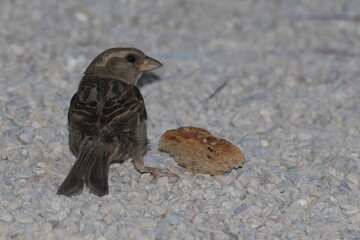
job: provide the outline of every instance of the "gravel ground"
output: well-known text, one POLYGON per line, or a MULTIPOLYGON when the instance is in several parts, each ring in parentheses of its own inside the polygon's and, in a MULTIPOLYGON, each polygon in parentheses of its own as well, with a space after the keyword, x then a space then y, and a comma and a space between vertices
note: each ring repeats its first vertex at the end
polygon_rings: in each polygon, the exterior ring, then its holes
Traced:
POLYGON ((270 239, 360 239, 360 171, 359 167, 360 153, 360 5, 358 0, 223 0, 131 1, 119 0, 107 1, 87 0, 2 0, 0 11, 0 119, 1 123, 0 162, 0 239, 270 239), (151 150, 146 157, 146 164, 179 171, 180 180, 163 178, 152 184, 150 174, 140 175, 129 162, 111 166, 109 179, 110 195, 100 198, 87 192, 72 198, 56 196, 56 191, 75 160, 68 149, 67 111, 69 103, 85 68, 94 57, 103 50, 114 46, 134 46, 164 63, 164 67, 143 79, 141 89, 147 104, 151 150), (165 130, 186 125, 202 127, 220 137, 228 139, 243 150, 246 160, 245 166, 224 176, 190 175, 176 165, 175 161, 165 154, 157 152, 158 139, 165 130))

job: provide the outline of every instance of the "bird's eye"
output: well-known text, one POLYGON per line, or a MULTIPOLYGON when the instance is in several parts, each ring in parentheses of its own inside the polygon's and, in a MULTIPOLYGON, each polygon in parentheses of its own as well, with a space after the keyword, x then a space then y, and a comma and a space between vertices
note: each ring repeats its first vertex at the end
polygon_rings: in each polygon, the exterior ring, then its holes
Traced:
POLYGON ((130 54, 126 56, 127 61, 130 61, 128 62, 133 63, 137 60, 135 55, 131 54, 130 54))

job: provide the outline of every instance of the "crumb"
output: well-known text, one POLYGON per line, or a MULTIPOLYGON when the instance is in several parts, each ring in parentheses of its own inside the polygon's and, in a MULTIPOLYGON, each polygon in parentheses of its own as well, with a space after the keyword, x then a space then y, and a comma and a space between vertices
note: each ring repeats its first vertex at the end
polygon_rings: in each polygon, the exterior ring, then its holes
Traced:
POLYGON ((188 126, 166 131, 162 136, 160 142, 159 150, 165 151, 170 153, 178 164, 184 167, 189 171, 194 174, 200 173, 214 175, 221 175, 227 172, 231 171, 231 169, 243 166, 244 160, 244 156, 240 149, 226 140, 214 136, 209 132, 203 129, 195 127, 188 126))

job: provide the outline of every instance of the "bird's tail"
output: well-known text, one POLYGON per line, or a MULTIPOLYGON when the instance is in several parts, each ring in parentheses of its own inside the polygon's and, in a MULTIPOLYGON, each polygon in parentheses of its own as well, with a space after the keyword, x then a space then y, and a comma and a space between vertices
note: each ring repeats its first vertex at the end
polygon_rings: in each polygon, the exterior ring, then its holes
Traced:
POLYGON ((104 148, 103 144, 96 140, 89 140, 88 142, 80 147, 80 152, 76 161, 68 175, 59 188, 57 192, 60 195, 71 196, 80 194, 83 190, 85 182, 89 188, 91 192, 101 197, 108 194, 108 157, 104 148))

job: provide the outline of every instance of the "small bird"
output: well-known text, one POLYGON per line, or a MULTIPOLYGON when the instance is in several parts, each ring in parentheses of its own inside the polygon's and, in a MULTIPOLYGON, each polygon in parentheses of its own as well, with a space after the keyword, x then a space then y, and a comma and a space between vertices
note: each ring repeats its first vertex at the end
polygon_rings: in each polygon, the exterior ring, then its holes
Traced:
POLYGON ((163 66, 160 62, 147 56, 140 50, 133 48, 110 48, 97 56, 90 64, 85 71, 77 91, 71 100, 68 115, 69 139, 70 150, 76 157, 76 161, 66 178, 58 189, 57 194, 68 196, 80 194, 84 188, 84 183, 89 188, 90 192, 101 197, 108 194, 108 175, 109 165, 113 163, 123 163, 127 158, 132 158, 135 169, 141 173, 151 173, 155 178, 163 176, 174 176, 174 174, 165 172, 159 169, 144 166, 143 157, 147 150, 148 145, 146 124, 147 114, 143 98, 139 90, 135 85, 143 73, 156 69, 163 66))

